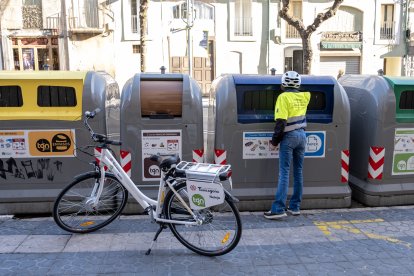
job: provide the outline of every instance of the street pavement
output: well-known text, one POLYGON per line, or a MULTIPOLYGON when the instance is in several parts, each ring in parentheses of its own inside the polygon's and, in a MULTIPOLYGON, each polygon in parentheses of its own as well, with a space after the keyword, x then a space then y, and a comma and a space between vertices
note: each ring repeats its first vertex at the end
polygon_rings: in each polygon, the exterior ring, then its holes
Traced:
POLYGON ((150 255, 144 255, 157 229, 157 224, 152 224, 146 216, 123 216, 101 230, 88 234, 70 234, 60 229, 50 217, 34 218, 26 218, 0 217, 0 275, 181 275, 352 275, 414 275, 414 206, 362 208, 319 210, 305 210, 300 217, 289 216, 281 221, 271 221, 264 219, 261 212, 242 212, 243 232, 240 244, 231 252, 221 257, 206 257, 198 255, 187 249, 176 240, 168 229, 162 232, 150 255))

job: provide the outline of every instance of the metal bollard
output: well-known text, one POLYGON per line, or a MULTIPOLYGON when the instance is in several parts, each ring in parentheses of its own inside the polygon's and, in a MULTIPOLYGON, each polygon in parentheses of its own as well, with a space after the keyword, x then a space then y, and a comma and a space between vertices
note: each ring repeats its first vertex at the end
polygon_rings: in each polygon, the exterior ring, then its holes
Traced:
POLYGON ((378 75, 379 76, 383 76, 384 74, 384 73, 383 69, 380 69, 377 71, 378 75))
POLYGON ((160 67, 161 73, 161 74, 165 74, 166 67, 162 66, 160 67))

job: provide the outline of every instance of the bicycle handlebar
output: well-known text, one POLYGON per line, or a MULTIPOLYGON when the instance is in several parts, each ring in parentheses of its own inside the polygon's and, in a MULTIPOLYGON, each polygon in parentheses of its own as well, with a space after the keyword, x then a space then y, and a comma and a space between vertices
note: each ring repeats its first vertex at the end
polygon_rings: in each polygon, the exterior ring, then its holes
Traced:
POLYGON ((101 110, 98 108, 97 108, 93 111, 86 111, 85 114, 84 124, 86 128, 87 128, 91 135, 91 139, 96 142, 102 143, 106 145, 110 144, 111 145, 115 145, 119 146, 122 145, 122 142, 120 141, 109 140, 106 135, 102 134, 95 133, 93 129, 91 127, 88 122, 89 119, 93 119, 101 110))
POLYGON ((85 112, 85 116, 88 120, 90 118, 94 118, 96 114, 100 112, 101 111, 100 108, 96 108, 94 111, 90 112, 91 111, 87 111, 85 112))

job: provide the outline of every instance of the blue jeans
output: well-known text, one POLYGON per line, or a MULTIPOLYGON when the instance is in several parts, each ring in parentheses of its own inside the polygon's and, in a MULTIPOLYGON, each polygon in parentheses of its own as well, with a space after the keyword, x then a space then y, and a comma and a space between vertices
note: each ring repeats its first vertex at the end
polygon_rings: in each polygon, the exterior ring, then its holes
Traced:
POLYGON ((291 160, 293 160, 293 175, 294 179, 293 194, 290 200, 289 207, 292 211, 299 211, 302 199, 303 185, 303 165, 306 143, 306 137, 304 129, 298 129, 285 133, 280 144, 279 153, 279 174, 277 192, 276 190, 275 200, 272 205, 271 211, 277 213, 285 212, 289 183, 289 175, 291 160))

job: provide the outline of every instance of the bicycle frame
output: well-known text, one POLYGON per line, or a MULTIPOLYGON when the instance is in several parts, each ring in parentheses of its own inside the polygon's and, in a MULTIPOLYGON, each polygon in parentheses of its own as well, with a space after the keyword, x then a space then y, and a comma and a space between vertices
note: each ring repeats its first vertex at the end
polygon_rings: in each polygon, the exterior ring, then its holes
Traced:
MULTIPOLYGON (((152 199, 143 194, 140 190, 126 173, 112 154, 111 151, 106 148, 102 148, 99 158, 100 178, 98 190, 96 194, 93 198, 93 204, 97 205, 103 189, 103 185, 106 173, 104 167, 106 166, 110 172, 112 172, 115 176, 133 197, 144 209, 149 211, 153 219, 158 222, 191 225, 199 225, 200 223, 197 219, 197 217, 188 205, 184 201, 180 195, 176 191, 173 186, 178 182, 174 179, 173 181, 165 180, 165 174, 161 170, 160 182, 157 201, 152 199), (180 221, 158 218, 162 211, 163 195, 167 190, 165 184, 173 191, 186 209, 191 214, 195 220, 195 222, 180 221), (155 211, 151 206, 156 206, 155 211)), ((93 195, 96 190, 96 185, 93 191, 93 195)))

